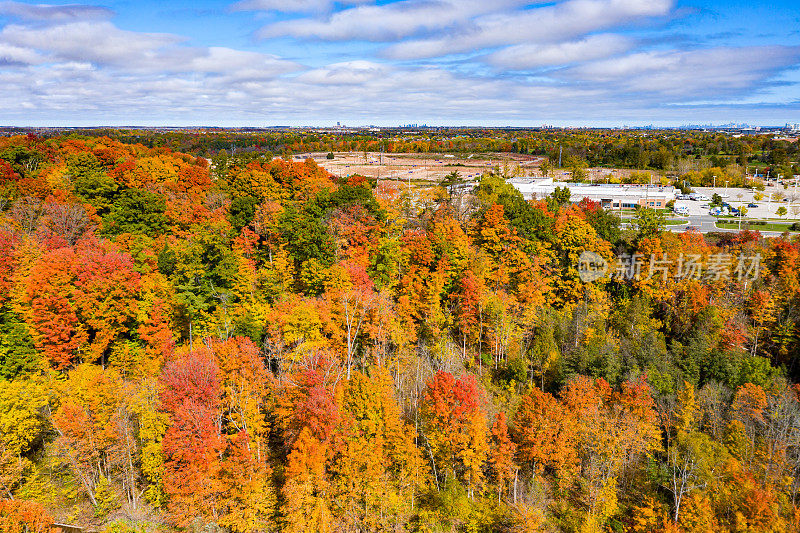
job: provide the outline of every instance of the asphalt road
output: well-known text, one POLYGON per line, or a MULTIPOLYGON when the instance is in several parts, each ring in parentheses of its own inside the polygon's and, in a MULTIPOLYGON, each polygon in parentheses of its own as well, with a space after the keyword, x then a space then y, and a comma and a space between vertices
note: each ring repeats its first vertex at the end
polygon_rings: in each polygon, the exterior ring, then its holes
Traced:
MULTIPOLYGON (((716 227, 716 218, 709 215, 700 215, 696 216, 690 216, 686 218, 689 224, 679 225, 668 225, 665 229, 673 232, 680 233, 692 230, 701 233, 707 233, 714 232, 723 233, 727 232, 732 233, 738 233, 740 229, 725 229, 716 227)), ((770 231, 760 231, 761 235, 767 237, 778 237, 782 235, 782 232, 770 231)), ((630 229, 633 225, 627 222, 622 222, 621 227, 625 229, 630 229)))
MULTIPOLYGON (((701 233, 718 232, 728 232, 737 233, 739 229, 724 229, 716 227, 716 218, 709 215, 700 215, 698 216, 690 216, 688 217, 689 224, 680 226, 667 226, 667 229, 674 232, 684 232, 691 228, 701 233)), ((782 235, 782 232, 770 231, 761 231, 762 236, 775 237, 782 235)))

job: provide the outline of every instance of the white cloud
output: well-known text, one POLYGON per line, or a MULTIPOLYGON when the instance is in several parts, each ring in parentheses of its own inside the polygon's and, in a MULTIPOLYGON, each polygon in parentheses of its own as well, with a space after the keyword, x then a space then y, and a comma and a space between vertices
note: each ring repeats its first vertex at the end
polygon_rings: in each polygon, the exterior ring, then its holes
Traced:
POLYGON ((628 51, 633 44, 629 39, 622 36, 612 34, 593 35, 581 40, 550 44, 523 44, 505 48, 488 56, 487 61, 492 65, 510 70, 524 70, 548 66, 559 66, 600 59, 628 51))
POLYGON ((536 43, 559 42, 596 31, 625 25, 645 18, 668 15, 673 6, 675 0, 568 0, 559 4, 513 13, 498 13, 474 20, 472 26, 446 36, 401 42, 389 48, 386 55, 391 58, 408 60, 438 57, 452 54, 476 52, 483 49, 525 43, 536 43))
POLYGON ((231 79, 263 79, 298 70, 300 66, 272 55, 243 51, 222 47, 195 47, 183 45, 185 38, 169 34, 146 33, 121 30, 109 21, 95 22, 75 22, 45 26, 7 25, 0 33, 0 62, 5 57, 9 57, 8 63, 81 62, 130 71, 171 72, 186 72, 223 75, 231 79))
POLYGON ((77 119, 91 123, 140 124, 147 123, 254 124, 305 123, 345 118, 367 123, 408 121, 409 116, 428 120, 472 122, 477 119, 512 122, 536 116, 545 119, 544 106, 560 99, 588 101, 589 90, 527 85, 505 80, 462 77, 438 68, 397 68, 366 61, 356 61, 329 65, 293 76, 236 82, 222 76, 198 76, 190 72, 166 76, 157 71, 120 72, 76 62, 11 71, 0 71, 0 83, 6 90, 0 93, 0 106, 8 110, 18 110, 23 101, 35 105, 37 113, 6 114, 8 119, 29 123, 43 117, 52 122, 72 123, 77 119))
POLYGON ((205 49, 193 49, 197 56, 183 64, 176 61, 172 64, 165 64, 164 68, 175 71, 213 73, 231 75, 243 78, 261 79, 295 71, 303 67, 297 64, 272 55, 243 51, 222 47, 212 47, 205 49))
POLYGON ((109 9, 101 6, 81 5, 76 4, 68 5, 30 4, 12 1, 1 1, 0 6, 0 15, 5 15, 27 20, 50 21, 89 20, 110 18, 114 13, 109 9))
POLYGON ((425 32, 466 24, 473 17, 529 3, 522 0, 404 0, 399 2, 383 5, 361 6, 340 11, 325 19, 304 18, 275 23, 259 30, 258 36, 265 39, 279 37, 312 38, 331 41, 362 40, 381 42, 393 41, 425 32))
MULTIPOLYGON (((302 13, 299 18, 266 26, 264 36, 298 37, 297 56, 314 64, 313 69, 271 54, 218 46, 192 46, 183 36, 125 31, 93 11, 43 11, 12 15, 17 21, 0 29, 0 103, 7 123, 164 124, 296 124, 346 122, 390 124, 414 122, 477 124, 535 124, 571 121, 575 124, 620 120, 628 123, 674 116, 674 108, 699 101, 714 102, 757 104, 761 89, 775 88, 782 82, 776 75, 800 61, 800 48, 774 46, 680 51, 638 48, 644 40, 612 33, 672 12, 674 0, 559 0, 541 7, 522 0, 410 0, 380 5, 354 0, 299 0, 284 3, 273 0, 247 0, 235 8, 302 13), (435 63, 413 59, 442 57, 465 52, 477 52, 473 57, 435 63), (388 49, 348 41, 390 42, 388 49), (338 44, 306 44, 309 39, 334 41, 338 44), (321 6, 329 14, 307 14, 321 6), (384 59, 375 58, 374 49, 383 50, 384 59), (543 69, 535 77, 525 71, 543 69)), ((0 2, 0 9, 21 9, 19 3, 0 2)), ((800 104, 783 101, 788 108, 800 110, 800 104)), ((261 43, 266 51, 273 43, 261 43)))
POLYGON ((300 75, 297 79, 306 83, 322 85, 359 85, 371 82, 387 76, 389 69, 385 66, 380 64, 367 61, 353 61, 348 62, 333 64, 317 69, 311 70, 300 75))
MULTIPOLYGON (((330 65, 292 76, 234 82, 223 76, 185 72, 167 75, 157 70, 124 72, 77 62, 27 67, 14 70, 0 70, 0 101, 7 124, 47 123, 52 124, 198 124, 213 125, 330 124, 340 120, 353 124, 395 124, 413 122, 464 124, 516 124, 569 123, 577 125, 615 121, 619 124, 663 120, 681 120, 667 104, 687 102, 687 96, 656 93, 627 93, 619 78, 606 82, 581 81, 576 78, 557 82, 459 76, 440 68, 404 68, 361 61, 330 65)), ((709 107, 687 111, 689 117, 701 116, 705 119, 745 120, 741 113, 709 107)))
POLYGON ((703 96, 725 96, 756 88, 784 69, 800 63, 800 47, 774 46, 726 47, 686 51, 639 52, 622 57, 593 62, 571 68, 562 73, 568 79, 593 83, 606 84, 623 92, 642 92, 659 94, 664 99, 679 100, 683 98, 696 99, 703 96))
POLYGON ((290 13, 319 12, 327 11, 336 3, 346 5, 355 5, 368 3, 372 0, 340 0, 337 2, 334 0, 241 0, 232 6, 232 10, 247 11, 269 11, 290 13))
POLYGON ((109 21, 99 22, 77 22, 41 27, 35 27, 15 24, 4 27, 0 34, 0 42, 41 50, 63 60, 84 61, 113 65, 128 66, 146 63, 151 60, 161 47, 178 43, 184 39, 173 35, 125 31, 118 28, 109 21))
POLYGON ((0 65, 32 65, 41 63, 45 61, 44 57, 33 49, 11 45, 12 44, 0 43, 0 65))

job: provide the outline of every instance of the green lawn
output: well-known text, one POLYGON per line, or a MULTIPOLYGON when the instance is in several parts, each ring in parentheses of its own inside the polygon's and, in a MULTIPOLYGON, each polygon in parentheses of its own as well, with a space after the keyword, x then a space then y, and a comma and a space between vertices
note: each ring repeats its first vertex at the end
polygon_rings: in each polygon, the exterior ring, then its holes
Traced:
MULTIPOLYGON (((751 219, 746 216, 743 220, 743 224, 747 220, 764 220, 769 223, 786 224, 790 224, 794 222, 800 221, 800 220, 793 218, 765 218, 751 219)), ((724 219, 737 220, 741 217, 733 215, 715 215, 717 219, 724 219)))
MULTIPOLYGON (((793 231, 788 228, 792 223, 770 223, 763 225, 751 225, 744 221, 740 224, 742 229, 748 229, 756 231, 774 231, 778 232, 793 231)), ((717 227, 723 229, 738 229, 740 225, 736 222, 723 222, 717 221, 717 227)))

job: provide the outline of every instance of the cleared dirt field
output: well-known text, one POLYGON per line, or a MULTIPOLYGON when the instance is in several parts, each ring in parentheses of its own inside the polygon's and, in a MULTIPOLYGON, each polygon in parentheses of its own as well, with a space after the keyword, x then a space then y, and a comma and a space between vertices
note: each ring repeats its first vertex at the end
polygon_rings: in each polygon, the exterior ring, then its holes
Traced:
MULTIPOLYGON (((419 182, 423 181, 438 182, 447 174, 456 170, 461 178, 469 181, 477 179, 484 173, 498 167, 507 175, 521 177, 525 176, 542 177, 540 166, 546 158, 508 153, 486 154, 473 154, 467 157, 454 156, 450 154, 391 154, 372 152, 339 152, 334 154, 334 160, 327 159, 327 153, 316 153, 294 154, 294 161, 301 161, 310 158, 333 174, 342 177, 357 174, 375 178, 419 182)), ((633 171, 626 169, 589 168, 585 170, 587 177, 590 181, 603 182, 615 178, 622 178, 633 171)), ((570 172, 565 169, 553 169, 549 175, 557 180, 569 180, 570 172)))
POLYGON ((484 173, 498 166, 521 176, 541 175, 537 168, 544 158, 511 154, 499 154, 495 157, 488 157, 484 154, 463 158, 442 154, 383 154, 372 152, 364 153, 352 152, 348 153, 334 153, 334 160, 326 159, 326 153, 297 154, 293 156, 295 160, 304 160, 310 157, 318 164, 333 174, 342 177, 355 174, 384 179, 439 182, 446 175, 456 170, 462 179, 475 180, 484 173))

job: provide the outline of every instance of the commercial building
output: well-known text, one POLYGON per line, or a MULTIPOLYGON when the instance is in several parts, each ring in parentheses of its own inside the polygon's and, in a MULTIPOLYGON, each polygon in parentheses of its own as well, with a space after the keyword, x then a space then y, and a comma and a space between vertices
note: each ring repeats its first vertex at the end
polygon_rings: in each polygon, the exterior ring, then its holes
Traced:
POLYGON ((557 187, 570 189, 570 199, 576 203, 585 198, 598 202, 605 208, 618 210, 633 209, 637 206, 644 206, 659 209, 664 209, 668 201, 675 200, 680 191, 671 186, 638 185, 626 184, 617 185, 609 184, 595 184, 556 182, 551 179, 532 180, 528 179, 515 179, 508 182, 520 191, 526 199, 544 198, 552 194, 557 187))

